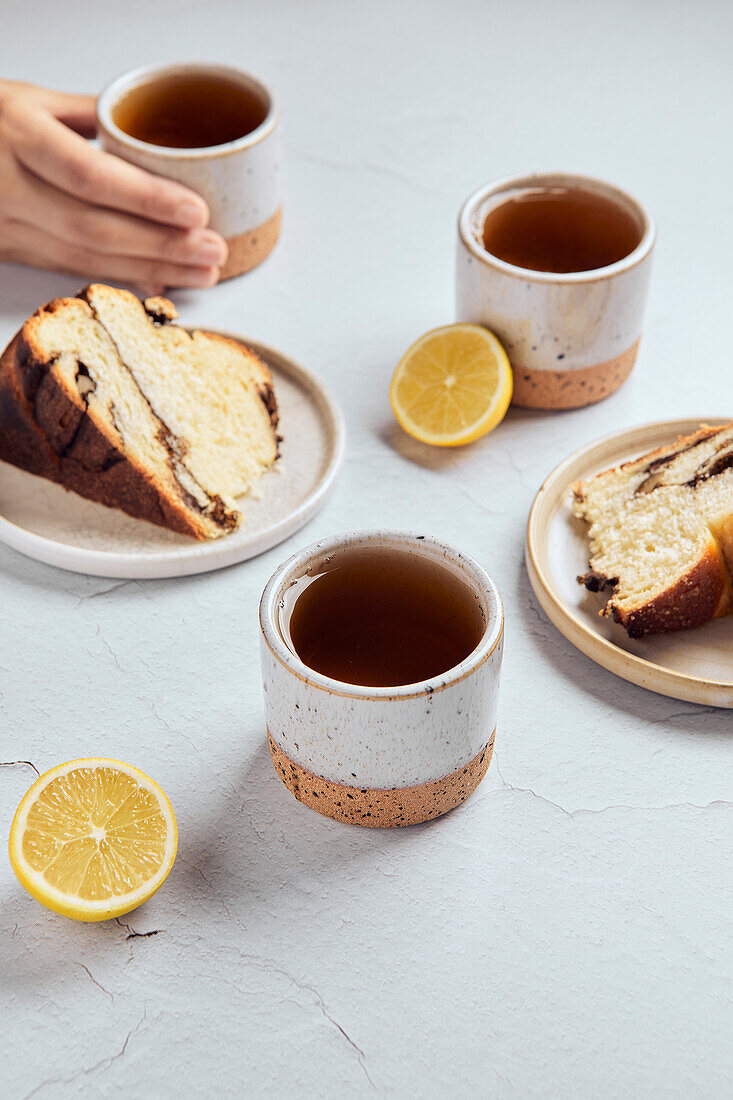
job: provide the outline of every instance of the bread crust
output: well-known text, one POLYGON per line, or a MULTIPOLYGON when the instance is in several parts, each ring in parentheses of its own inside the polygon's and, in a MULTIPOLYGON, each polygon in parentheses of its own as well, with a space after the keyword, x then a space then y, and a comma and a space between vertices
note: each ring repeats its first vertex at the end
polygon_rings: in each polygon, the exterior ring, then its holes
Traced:
MULTIPOLYGON (((649 635, 692 629, 733 611, 733 588, 731 578, 731 558, 733 523, 723 523, 720 532, 709 531, 707 542, 695 564, 660 593, 635 607, 620 606, 613 595, 619 584, 619 577, 611 577, 594 568, 592 557, 589 571, 576 579, 592 592, 611 590, 612 596, 600 614, 622 625, 631 638, 638 639, 649 635)), ((611 474, 634 468, 653 475, 655 469, 732 426, 727 424, 717 427, 703 425, 693 434, 678 437, 676 444, 663 446, 603 473, 611 474)), ((577 482, 571 487, 577 503, 582 506, 585 500, 587 482, 577 482)))
POLYGON ((637 639, 650 635, 696 628, 713 619, 728 614, 731 610, 730 582, 723 555, 713 538, 700 559, 690 570, 662 592, 636 609, 620 608, 612 598, 601 614, 611 617, 625 629, 631 638, 637 639))
POLYGON ((69 390, 61 384, 34 338, 35 330, 44 313, 63 308, 75 299, 58 298, 37 310, 24 324, 0 357, 0 459, 58 484, 84 497, 187 536, 203 540, 210 536, 203 517, 200 522, 167 496, 146 471, 139 468, 95 421, 79 394, 69 390))

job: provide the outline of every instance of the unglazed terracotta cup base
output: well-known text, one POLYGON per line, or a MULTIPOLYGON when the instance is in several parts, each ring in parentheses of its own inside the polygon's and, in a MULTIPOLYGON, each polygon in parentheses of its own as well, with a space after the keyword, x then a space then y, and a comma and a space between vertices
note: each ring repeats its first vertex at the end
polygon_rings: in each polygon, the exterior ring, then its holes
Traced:
POLYGON ((513 405, 546 410, 563 410, 589 406, 611 395, 625 382, 634 365, 642 331, 655 237, 654 221, 641 203, 624 190, 602 180, 571 173, 551 172, 506 177, 483 186, 467 199, 459 213, 456 279, 456 321, 482 324, 495 333, 504 346, 514 373, 513 405), (636 223, 639 243, 626 256, 601 268, 571 272, 536 271, 515 266, 488 252, 484 246, 484 230, 488 214, 503 202, 532 190, 575 189, 597 195, 625 212, 636 223))
POLYGON ((352 787, 317 776, 295 763, 277 746, 268 732, 269 747, 274 766, 281 780, 298 801, 321 814, 339 821, 367 827, 400 827, 421 823, 441 816, 464 802, 478 786, 486 773, 493 753, 495 730, 481 752, 463 767, 437 780, 413 786, 388 789, 352 787))
POLYGON ((638 339, 627 351, 607 361, 590 367, 570 370, 529 370, 513 366, 514 386, 512 404, 523 407, 553 410, 580 408, 600 401, 614 393, 629 377, 637 356, 639 345, 638 339))
POLYGON ((273 250, 280 236, 282 221, 282 207, 280 207, 273 216, 253 230, 227 238, 228 257, 220 272, 220 281, 246 273, 262 263, 273 250))
POLYGON ((112 81, 101 93, 97 102, 98 133, 103 149, 149 172, 172 179, 199 194, 206 202, 209 212, 209 226, 228 242, 228 257, 220 272, 220 279, 227 279, 251 270, 268 256, 278 240, 282 218, 281 151, 278 104, 273 93, 252 75, 232 66, 195 62, 143 66, 112 81), (263 120, 256 128, 236 140, 209 147, 181 148, 148 144, 128 134, 116 124, 115 109, 130 90, 156 81, 191 77, 220 79, 241 86, 260 103, 265 113, 263 120))
POLYGON ((376 827, 399 827, 426 821, 446 813, 467 799, 482 779, 491 760, 496 724, 504 629, 503 605, 497 587, 483 568, 466 554, 429 535, 379 529, 350 532, 324 539, 294 554, 271 575, 260 601, 260 642, 265 716, 270 752, 278 776, 299 802, 321 814, 341 822, 376 827), (303 663, 289 634, 292 615, 306 578, 317 578, 367 550, 371 553, 399 553, 437 568, 456 586, 456 600, 465 600, 477 628, 476 646, 458 664, 425 680, 401 685, 367 686, 335 680, 303 663))

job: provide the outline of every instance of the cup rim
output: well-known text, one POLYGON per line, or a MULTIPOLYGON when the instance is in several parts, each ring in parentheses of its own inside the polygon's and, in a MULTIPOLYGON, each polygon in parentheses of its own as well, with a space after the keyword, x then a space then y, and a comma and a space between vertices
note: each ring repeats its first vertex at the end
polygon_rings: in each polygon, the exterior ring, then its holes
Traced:
POLYGON ((654 245, 656 237, 656 226, 653 218, 643 203, 620 186, 599 178, 578 173, 556 171, 513 174, 494 179, 476 190, 465 200, 459 212, 458 225, 459 238, 474 257, 487 266, 527 282, 554 284, 594 283, 620 274, 636 266, 648 256, 654 245), (482 203, 496 193, 518 187, 564 186, 575 185, 604 195, 633 210, 641 220, 642 234, 639 243, 629 254, 613 264, 580 272, 544 272, 513 265, 495 256, 480 245, 473 231, 475 217, 482 203))
POLYGON ((176 63, 154 62, 126 72, 114 78, 104 86, 97 99, 96 112, 99 127, 122 144, 130 148, 172 160, 197 160, 232 154, 253 146, 272 133, 279 121, 279 104, 272 90, 261 79, 238 67, 215 63, 198 62, 176 63), (153 77, 184 73, 210 73, 231 78, 254 87, 264 96, 268 104, 268 109, 263 122, 251 132, 230 142, 210 146, 187 148, 177 148, 159 145, 139 140, 118 127, 113 118, 112 109, 122 94, 146 82, 153 77))
POLYGON ((504 630, 504 611, 501 596, 495 583, 479 563, 453 546, 432 536, 389 529, 368 529, 349 532, 320 540, 296 552, 276 569, 267 582, 259 604, 259 616, 261 636, 273 655, 289 672, 310 685, 326 690, 331 694, 350 698, 387 700, 419 697, 443 690, 472 674, 494 651, 502 638, 504 630), (420 553, 429 548, 435 552, 433 559, 439 554, 447 555, 467 576, 468 581, 481 591, 489 611, 487 627, 478 644, 459 664, 436 677, 410 684, 380 687, 354 685, 328 677, 312 669, 285 643, 277 624, 277 606, 286 585, 298 579, 309 561, 339 549, 378 541, 392 548, 420 553))

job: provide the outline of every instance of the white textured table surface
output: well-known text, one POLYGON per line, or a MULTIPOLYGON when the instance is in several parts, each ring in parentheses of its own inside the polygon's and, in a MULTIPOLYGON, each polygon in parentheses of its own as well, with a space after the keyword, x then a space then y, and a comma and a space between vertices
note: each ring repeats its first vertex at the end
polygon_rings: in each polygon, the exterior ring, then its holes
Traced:
MULTIPOLYGON (((7 76, 94 91, 113 73, 156 58, 215 59, 248 66, 279 87, 284 105, 287 163, 286 227, 280 247, 261 270, 211 291, 176 295, 185 322, 237 329, 283 349, 319 371, 341 398, 349 430, 347 461, 338 488, 324 511, 290 542, 241 567, 182 581, 114 583, 55 571, 0 548, 0 703, 3 760, 31 760, 40 770, 80 754, 121 755, 156 776, 173 800, 180 826, 179 856, 165 888, 124 924, 78 925, 43 911, 16 883, 6 859, 0 860, 0 1094, 5 1098, 266 1096, 270 1097, 723 1097, 731 1094, 731 882, 733 714, 650 695, 593 666, 554 631, 531 596, 521 558, 527 510, 544 475, 571 449, 611 429, 662 417, 731 413, 730 259, 733 254, 730 9, 725 3, 435 2, 336 4, 190 2, 10 4, 4 0, 2 68, 7 76), (488 567, 504 594, 507 614, 506 656, 496 754, 486 780, 468 804, 430 826, 390 832, 339 826, 302 808, 277 780, 266 753, 255 619, 259 594, 273 567, 298 546, 343 529, 370 525, 421 528, 458 544, 488 567), (535 168, 571 168, 614 179, 644 198, 658 217, 660 236, 646 333, 636 373, 618 394, 595 409, 551 415, 512 411, 499 431, 469 449, 440 454, 412 443, 394 425, 387 403, 387 381, 403 349, 426 328, 451 320, 455 219, 462 198, 492 176, 535 168)), ((78 287, 79 280, 0 265, 0 339, 4 342, 38 303, 78 287)), ((23 765, 0 768, 0 818, 4 835, 33 773, 23 765)))

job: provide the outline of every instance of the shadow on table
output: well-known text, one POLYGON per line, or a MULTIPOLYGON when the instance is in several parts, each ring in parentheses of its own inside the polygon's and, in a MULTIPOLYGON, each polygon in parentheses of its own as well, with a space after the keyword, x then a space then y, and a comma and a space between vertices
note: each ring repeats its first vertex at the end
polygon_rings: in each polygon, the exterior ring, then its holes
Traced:
POLYGON ((17 319, 16 329, 40 306, 57 297, 66 297, 73 296, 91 280, 81 275, 72 275, 34 268, 20 264, 2 263, 0 267, 0 287, 2 291, 2 311, 4 315, 17 319))
MULTIPOLYGON (((164 972, 187 951, 197 953, 204 929, 212 950, 249 949, 250 939, 260 940, 283 904, 292 909, 292 896, 299 894, 310 911, 326 892, 381 871, 394 875, 394 870, 380 865, 393 860, 395 853, 418 842, 424 830, 445 827, 448 818, 465 811, 462 806, 440 820, 403 829, 370 829, 335 822, 308 809, 291 796, 274 772, 264 734, 231 783, 216 789, 212 800, 216 811, 194 824, 179 816, 179 854, 171 876, 154 900, 117 920, 85 925, 44 910, 15 882, 0 902, 0 940, 3 944, 0 988, 15 998, 15 1004, 47 1004, 60 1013, 89 981, 95 985, 99 1014, 106 1015, 117 1010, 115 1000, 121 984, 114 975, 119 964, 130 965, 136 973, 164 972)), ((323 917, 339 927, 338 912, 323 917)))
POLYGON ((302 886, 306 879, 310 882, 330 873, 333 869, 374 863, 408 842, 408 833, 414 842, 416 832, 435 826, 434 822, 402 829, 372 829, 338 822, 317 813, 296 800, 280 780, 273 767, 264 730, 262 738, 234 781, 230 796, 220 802, 219 817, 206 823, 205 831, 189 844, 181 873, 191 890, 197 893, 204 887, 225 899, 226 886, 233 886, 229 903, 236 898, 240 903, 250 889, 261 904, 264 895, 302 886))
MULTIPOLYGON (((89 283, 101 281, 81 274, 68 274, 30 267, 22 264, 0 263, 0 290, 2 294, 2 313, 13 320, 14 331, 42 305, 58 297, 71 297, 89 283)), ((197 292, 180 288, 169 292, 179 308, 185 308, 197 301, 197 292)), ((111 285, 134 290, 132 284, 106 279, 111 285)))
POLYGON ((722 708, 687 702, 649 691, 619 677, 594 662, 577 649, 557 630, 544 613, 530 588, 523 560, 518 567, 515 610, 526 634, 530 635, 558 676, 568 681, 609 709, 621 712, 653 725, 666 725, 672 734, 704 736, 728 741, 733 729, 730 712, 722 708))
MULTIPOLYGON (((403 458, 426 469, 435 470, 445 470, 460 466, 465 455, 473 453, 478 449, 495 445, 497 440, 501 440, 501 434, 496 435, 492 432, 468 445, 456 447, 441 447, 423 443, 406 433, 393 418, 385 420, 378 433, 382 442, 403 458)), ((511 407, 497 432, 499 433, 515 426, 532 425, 558 416, 558 411, 535 410, 516 407, 511 407)), ((579 410, 561 410, 560 414, 576 412, 579 410)))

